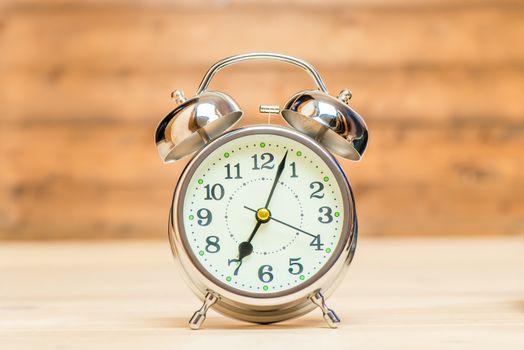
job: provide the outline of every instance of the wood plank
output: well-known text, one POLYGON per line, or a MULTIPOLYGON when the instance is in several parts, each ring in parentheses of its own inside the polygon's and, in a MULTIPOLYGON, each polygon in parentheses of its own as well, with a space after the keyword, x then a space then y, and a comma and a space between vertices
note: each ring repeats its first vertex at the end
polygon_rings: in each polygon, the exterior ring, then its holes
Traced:
MULTIPOLYGON (((433 69, 422 68, 418 69, 354 69, 350 67, 337 69, 319 69, 332 95, 345 88, 350 88, 354 94, 351 104, 369 122, 388 120, 412 121, 418 123, 486 123, 521 123, 524 119, 524 105, 521 101, 521 93, 524 89, 524 69, 502 68, 474 70, 466 70, 453 68, 433 69)), ((183 89, 188 97, 193 95, 206 69, 186 69, 178 67, 164 71, 150 71, 142 67, 136 67, 130 70, 101 72, 86 70, 74 63, 68 63, 57 71, 51 66, 41 72, 13 70, 4 73, 0 104, 4 120, 44 121, 105 120, 141 121, 155 123, 175 105, 168 95, 175 88, 183 89)), ((246 66, 232 67, 218 74, 210 87, 226 92, 233 96, 249 117, 257 118, 259 104, 277 104, 282 106, 288 98, 298 91, 314 87, 310 78, 301 71, 272 64, 262 64, 258 66, 246 66)))
POLYGON ((196 333, 187 328, 188 317, 201 304, 181 280, 177 272, 166 241, 142 241, 22 243, 3 243, 0 247, 0 264, 2 276, 0 287, 0 335, 3 347, 7 349, 138 349, 167 349, 176 344, 176 350, 207 348, 211 343, 216 350, 236 348, 248 343, 253 350, 283 347, 309 349, 322 347, 341 348, 349 344, 356 349, 479 349, 521 350, 524 346, 524 321, 522 297, 524 292, 522 238, 498 239, 386 239, 361 240, 355 259, 342 283, 327 302, 343 320, 337 331, 327 329, 319 311, 315 310, 303 317, 274 325, 255 325, 239 322, 222 316, 211 310, 203 328, 196 333))
POLYGON ((430 11, 414 12, 401 9, 382 11, 337 7, 328 11, 314 11, 291 7, 289 11, 272 11, 268 13, 257 8, 232 8, 227 11, 212 9, 208 11, 130 8, 78 10, 12 12, 4 21, 3 29, 5 45, 10 48, 3 54, 3 61, 12 69, 20 68, 34 71, 53 66, 60 70, 64 64, 73 62, 88 70, 95 69, 106 70, 114 66, 124 70, 139 66, 157 70, 177 66, 207 67, 211 61, 240 52, 261 50, 283 52, 303 58, 320 66, 375 66, 460 65, 464 66, 501 65, 521 65, 524 58, 524 43, 521 39, 524 34, 524 8, 480 8, 438 9, 430 11), (293 41, 306 39, 307 45, 289 45, 293 41))
MULTIPOLYGON (((146 186, 121 187, 92 183, 75 182, 65 179, 55 178, 39 188, 26 187, 22 190, 8 195, 8 202, 2 204, 2 216, 8 218, 0 223, 0 238, 14 240, 55 239, 163 238, 167 233, 167 211, 169 207, 174 184, 150 184, 146 186)), ((359 232, 364 236, 445 236, 468 235, 473 236, 518 235, 523 231, 524 193, 522 187, 512 188, 497 186, 460 186, 446 185, 417 187, 388 185, 372 187, 353 181, 359 216, 359 232)))
POLYGON ((207 9, 211 8, 226 9, 233 7, 260 7, 264 8, 275 7, 281 10, 289 7, 298 8, 316 9, 316 10, 343 6, 347 7, 356 8, 389 9, 393 8, 416 9, 454 8, 498 6, 515 7, 523 4, 518 0, 506 0, 502 1, 492 0, 389 0, 305 0, 230 0, 226 2, 214 0, 97 0, 26 0, 3 0, 0 4, 11 9, 21 9, 28 10, 61 9, 65 7, 83 8, 100 7, 147 7, 207 9))
MULTIPOLYGON (((157 158, 148 128, 141 125, 123 125, 103 126, 82 125, 29 126, 7 133, 9 142, 4 141, 8 171, 4 172, 0 193, 5 199, 0 207, 0 236, 13 239, 42 237, 51 238, 159 237, 165 234, 165 216, 173 189, 184 162, 171 166, 163 166, 157 158), (23 136, 28 139, 38 139, 38 135, 45 135, 49 141, 35 147, 22 147, 17 141, 23 136)), ((517 234, 524 229, 524 176, 522 167, 524 142, 524 130, 504 128, 452 129, 420 129, 377 127, 373 132, 369 150, 362 163, 343 163, 357 195, 362 232, 369 235, 424 235, 457 234, 517 234)))
MULTIPOLYGON (((437 128, 429 128, 390 124, 370 124, 370 144, 363 160, 358 163, 341 160, 351 179, 372 186, 382 186, 388 184, 399 186, 453 185, 492 186, 521 186, 524 182, 524 169, 521 165, 524 160, 524 127, 504 126, 470 127, 453 127, 445 124, 437 128)), ((189 158, 170 165, 162 164, 157 154, 152 135, 157 124, 67 124, 59 123, 55 125, 43 124, 3 124, 2 157, 4 169, 11 169, 2 173, 5 180, 0 188, 6 188, 5 181, 9 181, 11 185, 29 186, 44 185, 47 179, 70 179, 74 181, 101 183, 106 185, 143 186, 153 183, 174 183, 174 179, 182 170, 189 158), (35 140, 28 146, 24 140, 35 140)))

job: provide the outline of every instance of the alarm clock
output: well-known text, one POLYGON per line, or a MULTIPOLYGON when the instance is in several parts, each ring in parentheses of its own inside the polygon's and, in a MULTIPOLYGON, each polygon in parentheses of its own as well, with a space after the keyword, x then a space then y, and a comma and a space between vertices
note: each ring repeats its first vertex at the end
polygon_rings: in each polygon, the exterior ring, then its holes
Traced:
POLYGON ((193 329, 201 328, 210 307, 224 315, 254 323, 272 323, 304 315, 316 307, 320 308, 328 325, 335 328, 341 320, 326 304, 326 299, 341 280, 354 255, 357 239, 357 220, 353 191, 335 155, 354 161, 360 160, 366 149, 368 138, 367 126, 361 117, 347 104, 352 95, 346 89, 337 97, 330 96, 318 72, 309 64, 291 56, 273 53, 249 53, 226 58, 214 64, 205 75, 194 98, 186 99, 180 90, 172 94, 178 105, 160 122, 155 135, 158 153, 166 164, 194 154, 177 183, 169 213, 168 235, 172 251, 187 283, 203 303, 190 319, 189 326, 193 329), (260 106, 260 112, 279 114, 290 127, 267 124, 253 125, 230 130, 243 117, 243 112, 233 98, 221 92, 208 90, 209 84, 215 74, 223 68, 243 61, 260 59, 281 61, 300 67, 312 77, 318 88, 298 92, 282 106, 260 106))

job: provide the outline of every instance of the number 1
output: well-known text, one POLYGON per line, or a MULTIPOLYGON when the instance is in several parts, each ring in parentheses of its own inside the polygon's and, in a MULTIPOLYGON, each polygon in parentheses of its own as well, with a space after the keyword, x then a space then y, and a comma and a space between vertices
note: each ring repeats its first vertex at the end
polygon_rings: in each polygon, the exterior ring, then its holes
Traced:
POLYGON ((291 164, 290 162, 291 169, 292 167, 292 173, 291 178, 297 178, 298 176, 296 172, 296 164, 297 163, 293 162, 291 164))

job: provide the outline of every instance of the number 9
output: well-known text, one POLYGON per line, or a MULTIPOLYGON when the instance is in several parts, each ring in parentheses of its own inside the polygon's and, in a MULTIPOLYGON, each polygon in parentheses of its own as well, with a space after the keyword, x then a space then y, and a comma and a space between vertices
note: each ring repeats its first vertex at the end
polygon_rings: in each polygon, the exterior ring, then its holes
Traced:
POLYGON ((205 208, 202 208, 197 211, 197 217, 199 218, 198 223, 201 226, 208 226, 212 221, 212 214, 209 210, 205 208))

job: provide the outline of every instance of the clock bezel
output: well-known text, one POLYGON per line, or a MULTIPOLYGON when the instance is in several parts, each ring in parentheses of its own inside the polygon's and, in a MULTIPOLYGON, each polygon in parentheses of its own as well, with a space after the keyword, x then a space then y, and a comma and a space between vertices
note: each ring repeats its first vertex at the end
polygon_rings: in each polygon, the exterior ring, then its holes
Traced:
POLYGON ((350 185, 344 173, 336 159, 321 145, 309 137, 291 129, 272 125, 255 125, 232 130, 209 143, 194 156, 184 169, 175 190, 170 211, 169 237, 173 254, 177 257, 185 277, 192 290, 202 299, 208 291, 212 291, 220 296, 220 300, 215 307, 218 311, 231 316, 253 322, 273 322, 300 315, 310 310, 315 306, 306 298, 316 291, 321 290, 327 295, 341 277, 342 273, 349 264, 354 254, 357 239, 356 214, 353 196, 350 185), (210 273, 198 260, 188 243, 183 222, 183 210, 177 208, 182 208, 189 182, 200 164, 219 147, 235 139, 255 134, 268 134, 286 137, 304 145, 319 156, 326 164, 332 172, 341 191, 343 200, 344 221, 341 232, 341 236, 332 255, 318 271, 306 281, 283 291, 258 293, 243 291, 221 281, 210 273), (264 311, 264 315, 257 314, 256 310, 264 311))

